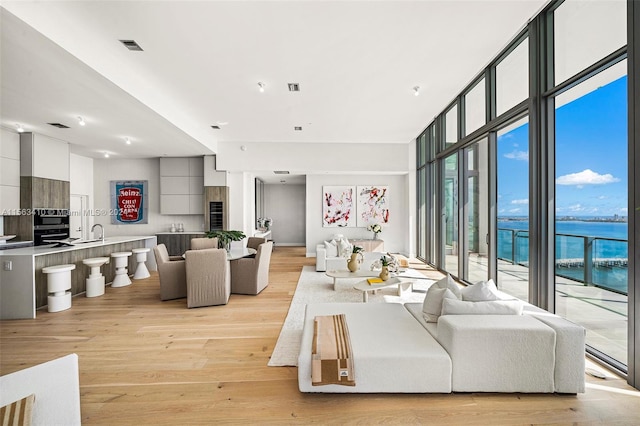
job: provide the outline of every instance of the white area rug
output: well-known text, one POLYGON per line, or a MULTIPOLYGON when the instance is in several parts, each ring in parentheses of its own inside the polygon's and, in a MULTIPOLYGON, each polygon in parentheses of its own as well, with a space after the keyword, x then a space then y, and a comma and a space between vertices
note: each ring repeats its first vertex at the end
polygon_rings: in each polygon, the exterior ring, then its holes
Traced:
MULTIPOLYGON (((333 279, 327 276, 322 272, 316 272, 314 266, 304 266, 286 318, 277 342, 269 362, 267 366, 297 366, 297 360, 299 351, 306 304, 313 303, 348 302, 362 303, 362 292, 352 289, 354 285, 364 278, 338 279, 335 292, 333 288, 333 279)), ((369 293, 369 303, 394 303, 423 302, 427 289, 434 281, 429 279, 418 279, 414 281, 413 292, 405 291, 402 296, 398 296, 396 287, 385 288, 378 290, 377 294, 369 293)), ((419 272, 412 270, 401 274, 425 278, 419 272)))

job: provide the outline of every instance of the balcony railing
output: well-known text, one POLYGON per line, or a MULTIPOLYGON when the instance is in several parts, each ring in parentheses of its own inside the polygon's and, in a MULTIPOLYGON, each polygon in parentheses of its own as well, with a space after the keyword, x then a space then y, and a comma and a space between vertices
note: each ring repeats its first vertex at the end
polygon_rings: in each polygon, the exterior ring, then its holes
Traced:
MULTIPOLYGON (((599 287, 621 294, 628 295, 628 271, 627 240, 623 239, 565 234, 556 234, 556 258, 555 271, 556 275, 588 285, 599 287)), ((522 266, 528 266, 529 260, 528 242, 529 232, 525 230, 518 230, 498 228, 498 259, 522 266)))

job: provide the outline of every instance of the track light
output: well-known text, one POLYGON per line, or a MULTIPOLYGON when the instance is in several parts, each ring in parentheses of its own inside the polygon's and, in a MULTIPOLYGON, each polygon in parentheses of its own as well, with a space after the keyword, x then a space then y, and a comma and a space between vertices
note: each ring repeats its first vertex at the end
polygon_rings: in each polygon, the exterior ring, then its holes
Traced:
POLYGON ((414 86, 413 88, 414 92, 414 96, 419 96, 420 92, 420 87, 418 86, 414 86))
POLYGON ((104 154, 104 158, 109 158, 109 154, 105 152, 104 154))
POLYGON ((81 116, 78 116, 78 121, 80 126, 85 126, 86 123, 85 122, 81 116))
POLYGON ((131 141, 129 137, 126 137, 125 139, 125 143, 128 145, 132 144, 131 143, 131 141))
POLYGON ((264 93, 265 89, 264 89, 266 85, 264 83, 260 82, 258 82, 259 90, 262 93, 264 93))
POLYGON ((16 123, 16 126, 15 124, 18 133, 23 133, 24 131, 24 129, 21 124, 16 123))

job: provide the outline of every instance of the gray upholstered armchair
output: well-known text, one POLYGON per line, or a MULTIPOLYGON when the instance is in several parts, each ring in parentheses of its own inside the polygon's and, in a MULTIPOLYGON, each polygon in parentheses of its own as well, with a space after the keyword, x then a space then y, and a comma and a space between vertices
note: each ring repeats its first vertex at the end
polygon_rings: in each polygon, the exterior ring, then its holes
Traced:
POLYGON ((185 254, 186 260, 187 304, 187 308, 227 304, 230 294, 230 269, 228 263, 226 250, 222 249, 204 249, 200 250, 188 250, 185 254))
POLYGON ((269 272, 270 260, 273 246, 273 242, 269 241, 259 245, 255 258, 243 258, 231 261, 231 292, 235 294, 243 294, 258 295, 269 283, 269 272))
POLYGON ((190 242, 190 250, 197 250, 213 248, 218 249, 218 238, 214 237, 214 238, 203 237, 205 238, 192 238, 190 242))
POLYGON ((185 298, 187 294, 185 267, 185 260, 180 257, 169 257, 165 244, 160 244, 153 248, 156 261, 160 284, 160 297, 163 301, 172 299, 185 298))

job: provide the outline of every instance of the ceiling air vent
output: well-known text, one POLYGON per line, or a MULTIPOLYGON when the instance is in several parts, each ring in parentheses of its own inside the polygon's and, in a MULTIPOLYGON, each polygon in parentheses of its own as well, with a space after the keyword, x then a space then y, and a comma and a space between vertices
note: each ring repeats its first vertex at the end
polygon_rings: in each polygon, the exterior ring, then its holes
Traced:
POLYGON ((287 171, 274 171, 274 174, 288 174, 291 172, 287 171))
POLYGON ((47 123, 50 125, 58 128, 65 129, 69 128, 70 127, 60 123, 47 123))
POLYGON ((216 125, 211 125, 211 128, 217 130, 221 129, 220 128, 220 126, 216 125))
POLYGON ((126 48, 132 51, 143 51, 143 50, 137 42, 133 40, 119 40, 126 48))
POLYGON ((295 126, 294 129, 296 131, 302 131, 302 127, 300 126, 295 126))
POLYGON ((300 91, 300 87, 298 83, 288 83, 288 88, 290 92, 296 92, 300 91))

